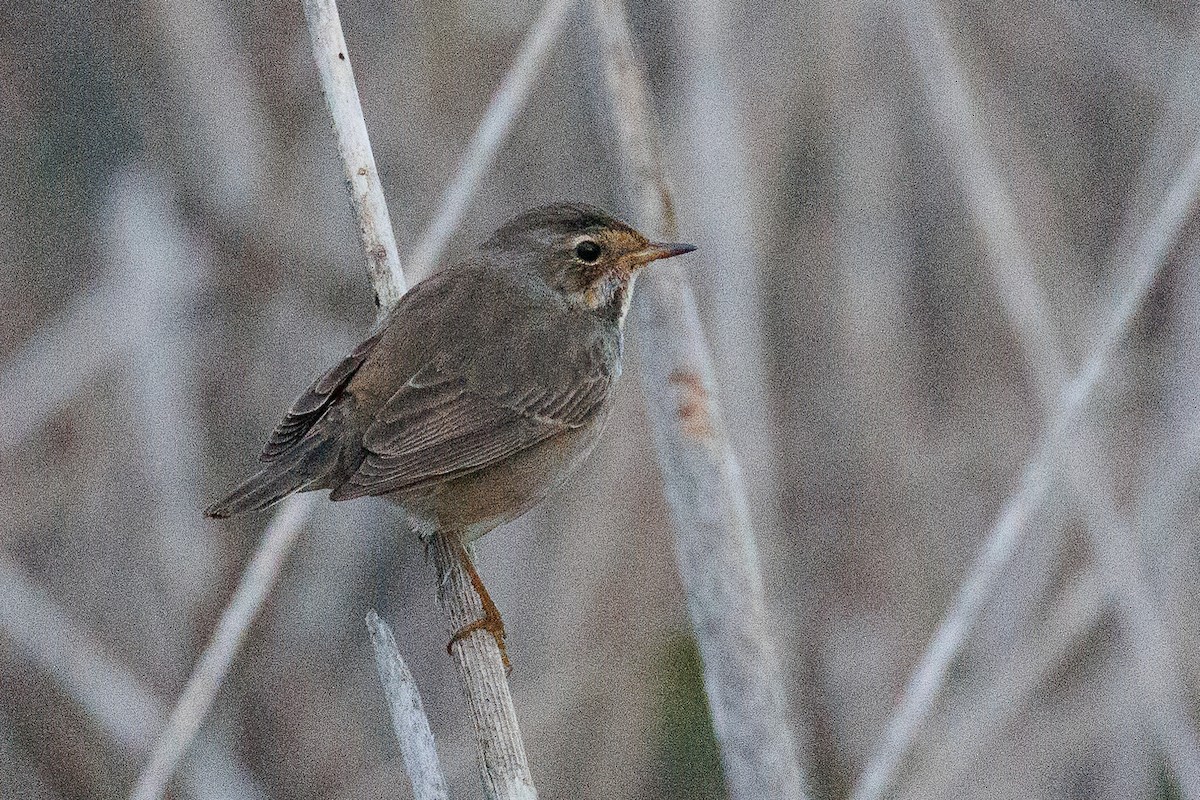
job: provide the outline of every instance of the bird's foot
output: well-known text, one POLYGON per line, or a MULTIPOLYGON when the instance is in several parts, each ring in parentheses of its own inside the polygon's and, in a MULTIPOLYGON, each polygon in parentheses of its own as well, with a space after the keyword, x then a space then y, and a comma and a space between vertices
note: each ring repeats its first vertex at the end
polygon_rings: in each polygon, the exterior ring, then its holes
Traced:
POLYGON ((452 645, 477 631, 484 630, 491 634, 496 642, 501 656, 506 675, 511 673, 512 667, 505 647, 505 630, 502 618, 475 568, 466 546, 459 540, 455 540, 455 552, 479 599, 483 610, 483 617, 465 626, 453 634, 447 646, 447 652, 452 654, 452 645))
POLYGON ((485 612, 485 616, 465 626, 453 634, 447 646, 447 652, 452 654, 452 649, 455 643, 464 639, 477 631, 486 631, 492 635, 499 649, 506 675, 511 674, 512 666, 506 651, 504 624, 498 613, 490 615, 485 612))

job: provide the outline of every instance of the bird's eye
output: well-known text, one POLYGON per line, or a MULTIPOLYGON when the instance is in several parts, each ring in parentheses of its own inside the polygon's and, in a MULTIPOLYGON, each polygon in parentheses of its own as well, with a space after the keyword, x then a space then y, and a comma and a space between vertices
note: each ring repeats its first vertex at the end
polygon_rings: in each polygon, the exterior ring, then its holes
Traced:
POLYGON ((585 239, 577 244, 574 250, 576 256, 582 261, 589 264, 598 261, 602 253, 602 247, 596 242, 589 239, 585 239))

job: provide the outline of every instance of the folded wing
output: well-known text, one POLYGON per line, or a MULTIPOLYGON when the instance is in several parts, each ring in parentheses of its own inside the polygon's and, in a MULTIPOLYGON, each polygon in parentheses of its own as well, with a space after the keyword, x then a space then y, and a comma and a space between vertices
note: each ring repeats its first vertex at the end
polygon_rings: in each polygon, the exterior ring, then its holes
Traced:
POLYGON ((264 462, 275 461, 295 447, 338 398, 342 391, 378 343, 384 331, 382 329, 355 347, 353 351, 314 382, 304 393, 299 396, 273 431, 263 449, 260 460, 264 462))
POLYGON ((565 375, 551 386, 529 386, 504 393, 469 388, 463 377, 428 369, 411 380, 381 408, 362 439, 365 456, 355 472, 330 494, 336 500, 417 489, 493 466, 549 438, 587 423, 598 411, 612 384, 612 376, 599 364, 585 374, 565 375))

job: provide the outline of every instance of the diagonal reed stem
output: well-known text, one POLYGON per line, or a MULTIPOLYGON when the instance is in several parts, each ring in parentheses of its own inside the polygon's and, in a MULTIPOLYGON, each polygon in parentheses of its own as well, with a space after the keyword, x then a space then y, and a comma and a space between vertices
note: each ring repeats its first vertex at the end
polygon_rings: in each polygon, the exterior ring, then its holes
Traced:
POLYGON ((223 611, 213 635, 196 663, 184 689, 171 711, 165 727, 157 736, 149 758, 131 794, 132 800, 155 800, 162 796, 180 760, 191 744, 209 710, 251 623, 257 615, 300 531, 309 518, 316 499, 313 495, 297 495, 284 500, 268 527, 250 563, 243 572, 233 596, 223 611))
MULTIPOLYGON (((1112 499, 1094 490, 1100 477, 1098 463, 1070 439, 1085 415, 1087 404, 1109 367, 1134 318, 1142 306, 1173 242, 1193 211, 1200 182, 1200 140, 1131 255, 1133 280, 1101 327, 1102 333, 1076 377, 1066 382, 1059 347, 1039 303, 1023 302, 1027 289, 1001 266, 998 284, 1007 309, 1030 356, 1039 387, 1054 387, 1043 396, 1050 412, 1036 451, 1022 473, 1018 490, 1004 503, 983 550, 962 584, 907 685, 903 697, 889 721, 882 742, 858 780, 854 800, 877 800, 892 785, 904 755, 931 711, 952 662, 962 648, 1012 558, 1030 515, 1046 497, 1054 468, 1065 455, 1071 465, 1081 458, 1082 470, 1071 469, 1074 488, 1087 514, 1095 551, 1122 595, 1130 601, 1127 618, 1135 640, 1159 648, 1164 634, 1155 611, 1131 566, 1127 524, 1118 525, 1117 514, 1102 511, 1112 499)), ((940 86, 936 94, 960 105, 957 115, 966 114, 965 82, 948 51, 945 32, 932 12, 921 14, 911 0, 905 6, 908 29, 917 59, 927 80, 945 75, 949 86, 940 86)), ((993 180, 979 183, 974 203, 976 214, 986 222, 985 237, 1002 265, 1025 264, 1031 250, 1019 240, 1011 203, 993 180)), ((1195 738, 1180 721, 1178 710, 1154 703, 1161 725, 1160 732, 1175 765, 1192 783, 1198 776, 1195 738)), ((1138 661, 1143 682, 1177 684, 1167 664, 1138 661)))
MULTIPOLYGON (((727 787, 732 800, 797 799, 804 797, 803 781, 766 612, 760 567, 739 464, 728 439, 716 397, 716 381, 690 283, 679 264, 668 261, 646 271, 632 317, 641 342, 640 364, 656 446, 676 531, 676 554, 696 638, 703 659, 705 687, 722 756, 727 787)), ((673 240, 676 224, 657 119, 642 65, 636 56, 625 10, 620 0, 594 0, 595 21, 602 35, 601 52, 629 185, 633 189, 639 225, 656 236, 673 240)))
MULTIPOLYGON (((272 518, 228 605, 223 611, 213 636, 201 655, 171 713, 166 727, 159 735, 132 794, 133 800, 154 800, 162 796, 171 777, 203 721, 253 619, 269 591, 316 501, 313 495, 299 495, 285 499, 272 518)), ((336 135, 352 205, 356 217, 380 318, 398 301, 406 287, 363 116, 352 69, 335 3, 330 0, 306 0, 305 7, 315 59, 336 135)))
POLYGON ((411 783, 415 800, 448 800, 449 796, 445 777, 441 768, 435 743, 414 677, 399 652, 392 630, 372 609, 365 618, 375 652, 376 663, 387 701, 394 729, 411 783))
POLYGON ((411 272, 419 278, 427 274, 438 262, 450 238, 461 222, 467 206, 507 136, 513 122, 524 107, 530 89, 547 61, 552 45, 557 41, 567 13, 577 0, 547 0, 529 29, 513 62, 496 89, 480 122, 470 139, 456 175, 444 194, 435 217, 414 249, 409 259, 411 272))

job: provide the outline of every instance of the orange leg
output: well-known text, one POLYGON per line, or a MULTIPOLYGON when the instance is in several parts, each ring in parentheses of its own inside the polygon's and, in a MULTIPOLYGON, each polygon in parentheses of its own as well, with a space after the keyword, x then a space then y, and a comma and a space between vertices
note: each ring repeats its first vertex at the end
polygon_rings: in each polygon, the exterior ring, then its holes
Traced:
POLYGON ((506 672, 511 672, 512 667, 505 648, 505 631, 502 619, 471 559, 466 548, 457 537, 453 537, 453 548, 462 566, 467 573, 473 587, 480 599, 484 613, 484 617, 471 623, 454 633, 447 645, 447 652, 450 653, 454 644, 478 630, 484 630, 492 635, 498 646, 506 672))

